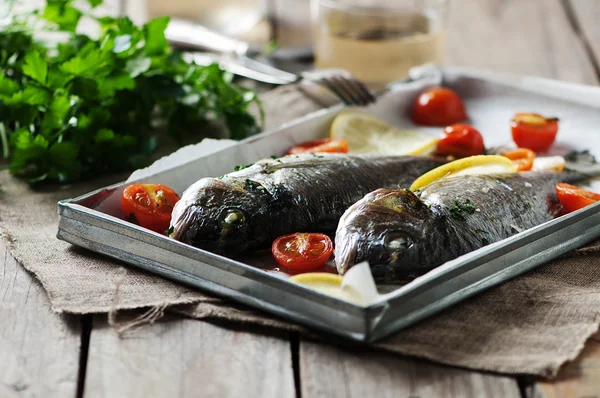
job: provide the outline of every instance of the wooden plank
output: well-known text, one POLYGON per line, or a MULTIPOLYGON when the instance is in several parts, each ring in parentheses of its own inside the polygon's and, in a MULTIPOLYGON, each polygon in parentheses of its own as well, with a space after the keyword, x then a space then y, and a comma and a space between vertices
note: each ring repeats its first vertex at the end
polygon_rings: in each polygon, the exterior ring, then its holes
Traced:
POLYGON ((516 381, 512 378, 480 373, 437 365, 433 364, 370 351, 344 349, 307 341, 300 341, 300 382, 303 398, 324 397, 447 397, 521 397, 516 381))
MULTIPOLYGON (((527 0, 509 1, 487 0, 454 0, 451 5, 450 12, 446 61, 450 65, 486 68, 496 71, 540 76, 581 83, 596 83, 597 78, 587 56, 583 45, 572 28, 560 0, 527 0)), ((591 0, 595 5, 597 0, 591 0)))
MULTIPOLYGON (((598 22, 600 19, 600 3, 596 0, 567 0, 572 10, 574 18, 574 22, 587 43, 592 54, 596 60, 596 67, 598 68, 600 64, 600 25, 598 22)), ((600 69, 596 71, 600 74, 600 69)))
POLYGON ((557 378, 551 381, 541 381, 535 384, 528 392, 528 396, 534 398, 558 398, 581 397, 600 397, 600 332, 587 341, 583 350, 576 360, 565 365, 561 370, 557 378))
POLYGON ((295 397, 295 391, 290 346, 289 340, 273 337, 225 329, 202 321, 177 318, 158 322, 127 333, 122 338, 111 328, 102 322, 94 326, 91 336, 84 396, 88 398, 105 397, 110 398, 114 397, 143 398, 150 396, 163 397, 194 397, 198 396, 217 397, 295 397))
POLYGON ((75 397, 78 377, 80 341, 80 318, 59 315, 52 312, 48 298, 39 283, 13 259, 6 249, 4 242, 0 240, 0 397, 6 398, 17 397, 75 397))

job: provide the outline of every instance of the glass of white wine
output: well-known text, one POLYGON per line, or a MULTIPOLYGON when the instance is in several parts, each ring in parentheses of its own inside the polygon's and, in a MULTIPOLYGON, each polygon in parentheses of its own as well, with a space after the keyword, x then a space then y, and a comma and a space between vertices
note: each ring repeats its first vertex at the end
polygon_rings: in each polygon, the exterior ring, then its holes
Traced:
POLYGON ((385 84, 407 76, 410 68, 427 63, 442 64, 444 53, 448 9, 450 0, 312 0, 312 9, 315 63, 318 68, 339 68, 347 70, 357 78, 371 85, 385 84))

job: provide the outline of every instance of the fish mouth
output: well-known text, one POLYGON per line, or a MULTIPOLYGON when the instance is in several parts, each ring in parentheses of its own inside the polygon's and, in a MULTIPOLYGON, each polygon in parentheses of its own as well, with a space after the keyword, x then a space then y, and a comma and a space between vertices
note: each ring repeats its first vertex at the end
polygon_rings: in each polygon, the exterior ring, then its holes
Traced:
POLYGON ((335 262, 337 270, 340 275, 344 275, 348 270, 350 268, 355 265, 358 252, 360 238, 357 236, 352 236, 352 237, 338 240, 344 244, 338 242, 336 238, 335 257, 335 262))
POLYGON ((190 229, 193 225, 198 213, 203 211, 200 207, 194 205, 188 206, 180 200, 180 201, 176 203, 172 212, 171 225, 172 230, 169 236, 174 239, 189 244, 193 238, 189 236, 190 229))

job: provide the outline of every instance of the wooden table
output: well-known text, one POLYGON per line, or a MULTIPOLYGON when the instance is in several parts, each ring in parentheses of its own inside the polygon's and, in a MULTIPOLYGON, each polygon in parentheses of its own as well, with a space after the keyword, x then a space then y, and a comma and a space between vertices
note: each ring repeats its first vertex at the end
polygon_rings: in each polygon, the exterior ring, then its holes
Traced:
MULTIPOLYGON (((204 396, 227 397, 397 397, 469 396, 526 397, 600 397, 600 338, 588 342, 580 358, 565 367, 557 381, 545 382, 526 378, 502 376, 443 366, 412 359, 358 351, 348 351, 309 341, 290 333, 269 334, 261 330, 232 330, 201 321, 168 317, 121 337, 107 325, 106 315, 63 315, 52 312, 46 294, 38 283, 1 246, 0 269, 0 397, 181 397, 204 396)), ((449 33, 447 64, 488 68, 496 71, 535 75, 588 84, 599 84, 600 73, 600 0, 453 0, 449 33)))

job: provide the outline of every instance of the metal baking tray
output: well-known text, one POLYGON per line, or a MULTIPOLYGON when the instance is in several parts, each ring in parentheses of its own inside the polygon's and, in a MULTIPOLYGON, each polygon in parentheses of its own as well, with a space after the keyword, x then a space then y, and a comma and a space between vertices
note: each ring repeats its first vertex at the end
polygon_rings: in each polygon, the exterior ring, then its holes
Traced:
MULTIPOLYGON (((455 259, 416 279, 387 293, 378 301, 368 306, 361 306, 340 300, 287 281, 284 277, 255 266, 252 258, 232 260, 173 240, 124 221, 119 213, 119 198, 128 181, 101 189, 74 199, 59 202, 59 219, 58 238, 123 261, 139 268, 317 329, 360 341, 372 342, 568 252, 600 237, 600 203, 561 217, 455 259)), ((533 111, 562 118, 559 136, 553 150, 560 154, 572 149, 589 149, 597 157, 600 152, 600 89, 536 78, 510 76, 460 68, 448 68, 440 70, 418 70, 413 73, 414 82, 391 84, 390 90, 366 111, 402 127, 415 128, 405 115, 418 92, 429 86, 443 84, 457 90, 465 101, 472 122, 482 133, 489 147, 510 142, 509 121, 516 111, 533 111)), ((282 155, 292 144, 326 135, 331 121, 344 107, 340 105, 319 111, 210 154, 182 160, 176 156, 170 160, 175 166, 145 175, 135 181, 167 184, 180 193, 199 178, 226 174, 239 164, 247 164, 272 155, 282 155)), ((437 136, 440 129, 423 129, 437 136)))

